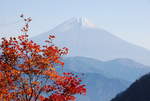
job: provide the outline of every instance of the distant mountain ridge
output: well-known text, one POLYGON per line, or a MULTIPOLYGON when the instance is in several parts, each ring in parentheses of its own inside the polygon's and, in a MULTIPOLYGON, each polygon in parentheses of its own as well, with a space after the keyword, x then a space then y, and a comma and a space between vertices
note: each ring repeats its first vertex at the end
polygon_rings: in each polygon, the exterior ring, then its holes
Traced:
POLYGON ((149 72, 150 71, 150 67, 144 65, 136 62, 132 60, 128 59, 118 59, 107 61, 100 61, 95 59, 84 57, 66 57, 68 58, 64 58, 65 65, 64 66, 64 71, 71 72, 79 73, 84 74, 83 78, 82 79, 84 84, 86 84, 87 90, 87 95, 85 96, 80 96, 77 101, 109 101, 124 90, 134 81, 143 75, 149 72))
POLYGON ((95 25, 85 18, 72 18, 68 20, 57 26, 49 31, 46 32, 32 38, 30 38, 42 44, 42 41, 46 39, 48 39, 47 38, 49 34, 53 34, 57 37, 56 38, 54 41, 55 44, 62 47, 64 46, 69 48, 70 52, 69 56, 80 56, 93 58, 101 60, 110 60, 118 58, 128 58, 144 64, 150 65, 150 51, 144 48, 134 45, 123 40, 119 38, 107 31, 99 28, 95 25))
POLYGON ((149 72, 150 72, 150 67, 136 62, 130 59, 118 59, 107 61, 100 61, 95 59, 83 57, 67 57, 69 58, 64 58, 64 60, 65 64, 64 69, 68 71, 71 71, 83 73, 99 73, 107 77, 112 78, 116 78, 128 81, 134 81, 143 75, 149 72))

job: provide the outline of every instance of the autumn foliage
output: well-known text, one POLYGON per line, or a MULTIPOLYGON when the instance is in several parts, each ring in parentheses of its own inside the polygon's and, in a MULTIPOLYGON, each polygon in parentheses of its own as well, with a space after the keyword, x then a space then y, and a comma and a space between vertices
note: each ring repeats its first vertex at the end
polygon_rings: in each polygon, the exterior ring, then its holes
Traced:
POLYGON ((0 45, 0 101, 73 101, 76 99, 75 95, 78 94, 85 94, 87 90, 83 87, 86 85, 81 84, 81 79, 76 75, 72 73, 59 72, 56 70, 63 68, 64 63, 61 60, 62 56, 68 54, 68 50, 67 48, 63 48, 61 49, 53 44, 52 41, 55 37, 55 36, 50 35, 43 46, 39 45, 28 38, 29 23, 31 20, 31 18, 25 18, 22 14, 21 17, 25 21, 25 25, 22 30, 22 35, 17 37, 10 37, 9 39, 3 38, 2 37, 2 41, 0 45))

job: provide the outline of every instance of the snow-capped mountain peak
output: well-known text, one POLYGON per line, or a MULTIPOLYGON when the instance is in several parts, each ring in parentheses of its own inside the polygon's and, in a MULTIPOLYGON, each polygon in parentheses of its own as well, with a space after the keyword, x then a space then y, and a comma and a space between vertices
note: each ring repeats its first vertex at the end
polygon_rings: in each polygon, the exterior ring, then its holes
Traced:
MULTIPOLYGON (((118 58, 128 58, 144 64, 146 65, 150 65, 150 51, 146 49, 129 43, 121 39, 109 32, 105 30, 95 27, 95 25, 85 18, 81 17, 78 18, 74 17, 58 25, 54 28, 33 38, 31 39, 41 43, 42 43, 42 40, 47 39, 48 35, 52 33, 53 34, 56 36, 56 39, 54 40, 55 44, 60 45, 58 46, 62 47, 64 46, 69 48, 70 50, 70 56, 82 56, 89 57, 101 60, 110 60, 118 58)), ((127 62, 129 61, 124 61, 127 62)))
POLYGON ((73 28, 96 28, 96 25, 94 24, 86 18, 82 17, 74 17, 72 18, 68 20, 67 20, 61 24, 55 27, 54 29, 56 29, 60 31, 64 31, 69 30, 73 28))
POLYGON ((86 18, 82 17, 78 17, 80 18, 74 18, 76 22, 80 24, 82 26, 89 27, 93 28, 97 26, 94 24, 86 18))

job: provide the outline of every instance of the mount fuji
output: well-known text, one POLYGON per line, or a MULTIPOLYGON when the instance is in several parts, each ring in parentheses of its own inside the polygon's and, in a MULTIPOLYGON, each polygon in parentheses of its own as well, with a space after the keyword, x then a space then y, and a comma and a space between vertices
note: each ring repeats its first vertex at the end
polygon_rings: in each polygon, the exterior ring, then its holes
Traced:
POLYGON ((54 41, 55 44, 61 47, 65 46, 65 47, 69 48, 70 51, 69 56, 80 56, 93 58, 101 60, 110 60, 118 58, 128 58, 147 65, 150 65, 150 51, 144 48, 127 42, 128 41, 123 40, 120 38, 105 30, 99 28, 94 24, 85 18, 72 18, 68 20, 57 26, 49 31, 36 36, 31 38, 32 39, 42 44, 43 41, 51 34, 56 36, 56 38, 54 41))

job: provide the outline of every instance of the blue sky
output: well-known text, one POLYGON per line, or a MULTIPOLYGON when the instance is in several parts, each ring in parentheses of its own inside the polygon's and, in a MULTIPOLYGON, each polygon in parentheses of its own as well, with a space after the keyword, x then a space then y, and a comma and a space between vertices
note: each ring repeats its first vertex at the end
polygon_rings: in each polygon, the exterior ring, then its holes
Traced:
POLYGON ((150 0, 0 0, 0 30, 1 36, 7 36, 19 32, 19 29, 22 24, 22 22, 18 16, 22 13, 28 16, 32 17, 33 20, 31 24, 32 29, 31 30, 31 35, 29 36, 33 36, 47 31, 64 21, 73 17, 85 17, 87 18, 99 27, 111 32, 115 35, 118 36, 127 41, 150 49, 150 0))

